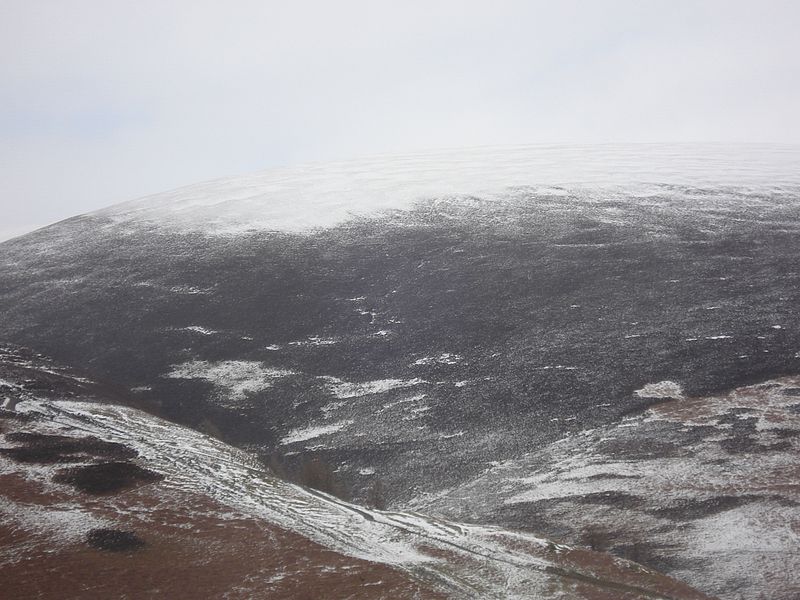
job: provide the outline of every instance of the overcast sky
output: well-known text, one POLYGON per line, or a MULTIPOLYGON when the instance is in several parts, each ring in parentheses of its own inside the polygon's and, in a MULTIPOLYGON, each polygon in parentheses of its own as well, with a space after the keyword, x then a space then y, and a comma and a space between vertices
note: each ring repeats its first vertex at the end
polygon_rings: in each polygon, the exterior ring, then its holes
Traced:
POLYGON ((587 1, 360 1, 0 0, 0 239, 106 205, 198 181, 286 164, 450 147, 515 143, 554 143, 636 141, 800 142, 800 1, 677 0, 587 1))

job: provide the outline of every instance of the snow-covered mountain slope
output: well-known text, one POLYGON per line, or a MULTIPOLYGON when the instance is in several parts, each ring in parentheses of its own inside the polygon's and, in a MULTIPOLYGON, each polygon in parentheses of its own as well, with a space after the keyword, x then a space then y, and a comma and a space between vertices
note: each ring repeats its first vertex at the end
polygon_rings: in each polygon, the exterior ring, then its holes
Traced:
POLYGON ((249 455, 213 439, 131 408, 97 402, 97 387, 37 357, 6 347, 3 352, 1 393, 15 409, 0 411, 0 511, 3 515, 0 552, 4 592, 16 598, 58 594, 75 598, 129 597, 214 598, 347 598, 645 598, 698 599, 706 597, 657 573, 606 555, 556 544, 532 535, 426 517, 417 513, 369 510, 280 480, 267 473, 249 455))
MULTIPOLYGON (((470 483, 414 503, 420 509, 462 519, 510 524, 539 531, 562 539, 625 556, 659 569, 723 598, 763 598, 791 600, 800 596, 800 456, 797 445, 800 434, 800 377, 792 376, 745 387, 714 397, 673 398, 613 425, 585 431, 513 460, 499 463, 470 483)), ((659 393, 655 385, 643 393, 659 393)))
MULTIPOLYGON (((359 503, 402 510, 424 497, 469 484, 494 464, 520 459, 580 432, 616 427, 625 417, 676 391, 698 398, 800 372, 800 329, 796 308, 800 300, 800 148, 783 146, 637 146, 588 148, 512 148, 299 168, 195 186, 65 221, 0 245, 0 338, 35 347, 130 395, 130 402, 170 420, 199 430, 259 457, 287 479, 307 482, 359 503)), ((706 566, 687 574, 713 592, 719 582, 706 566)), ((677 426, 654 454, 686 441, 677 426)), ((498 525, 522 526, 513 512, 490 515, 498 525)), ((621 498, 614 519, 627 515, 621 498)))
POLYGON ((110 218, 114 223, 148 223, 157 227, 229 234, 258 230, 297 231, 334 226, 356 216, 369 217, 390 210, 408 210, 418 201, 459 196, 476 196, 500 199, 510 188, 531 187, 539 194, 566 193, 612 196, 659 194, 659 184, 699 187, 735 187, 741 191, 774 192, 800 185, 800 150, 793 146, 696 144, 631 144, 627 145, 492 147, 297 166, 198 184, 99 210, 94 216, 110 218))
MULTIPOLYGON (((798 371, 800 334, 795 308, 799 299, 800 208, 796 149, 781 147, 610 146, 597 149, 514 149, 432 158, 325 167, 341 187, 375 200, 375 207, 403 207, 406 190, 421 184, 432 195, 401 210, 363 215, 335 226, 300 233, 259 231, 219 236, 211 214, 185 229, 182 214, 195 206, 190 191, 81 217, 0 245, 0 336, 37 348, 138 393, 169 418, 207 431, 280 462, 290 475, 310 453, 339 468, 340 484, 361 500, 379 479, 389 500, 399 502, 470 479, 492 461, 510 458, 573 431, 612 422, 626 411, 647 402, 633 392, 654 381, 675 380, 695 395, 798 371), (516 185, 549 170, 574 171, 579 191, 516 185), (452 195, 447 177, 477 183, 485 176, 493 191, 487 196, 452 195), (595 182, 601 179, 630 182, 630 192, 612 192, 595 182), (394 181, 388 205, 374 181, 394 181)), ((238 210, 268 211, 272 198, 257 192, 252 202, 239 198, 247 179, 200 186, 221 219, 238 219, 238 210)), ((305 215, 337 213, 316 190, 314 169, 296 171, 279 203, 305 215)))

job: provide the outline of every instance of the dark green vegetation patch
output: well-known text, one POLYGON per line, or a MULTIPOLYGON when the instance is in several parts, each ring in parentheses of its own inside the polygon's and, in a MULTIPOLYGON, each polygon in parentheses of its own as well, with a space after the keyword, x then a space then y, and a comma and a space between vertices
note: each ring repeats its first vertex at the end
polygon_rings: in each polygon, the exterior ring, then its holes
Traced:
POLYGON ((147 544, 132 531, 125 531, 114 529, 101 528, 92 530, 87 535, 87 543, 96 549, 115 552, 120 552, 140 549, 147 544))
POLYGON ((109 462, 98 464, 73 467, 60 470, 53 478, 54 482, 68 484, 83 492, 96 495, 112 494, 139 485, 163 480, 163 475, 128 462, 109 462))
POLYGON ((101 440, 93 436, 79 438, 66 436, 23 432, 14 432, 5 436, 8 441, 21 444, 17 447, 0 449, 0 453, 16 461, 28 463, 53 464, 85 461, 87 457, 100 457, 110 459, 124 460, 136 457, 138 453, 133 449, 122 444, 101 440))

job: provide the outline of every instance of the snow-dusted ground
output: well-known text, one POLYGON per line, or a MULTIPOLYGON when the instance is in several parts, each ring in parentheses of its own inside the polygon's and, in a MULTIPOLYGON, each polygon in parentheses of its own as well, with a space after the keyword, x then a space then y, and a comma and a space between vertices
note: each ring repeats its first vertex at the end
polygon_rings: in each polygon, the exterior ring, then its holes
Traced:
POLYGON ((375 394, 379 394, 387 392, 391 390, 414 387, 426 382, 422 379, 416 378, 408 380, 390 379, 371 381, 360 383, 353 383, 345 381, 332 377, 327 377, 326 381, 332 393, 336 398, 343 399, 355 398, 375 394))
MULTIPOLYGON (((53 401, 31 398, 17 407, 23 414, 36 415, 36 432, 71 436, 89 435, 137 449, 140 461, 167 477, 162 485, 186 492, 202 493, 233 510, 299 534, 341 554, 394 566, 453 598, 584 598, 578 588, 585 586, 614 590, 629 598, 641 593, 654 598, 667 598, 659 591, 673 586, 659 575, 615 559, 602 558, 593 564, 585 564, 567 548, 530 534, 512 532, 493 527, 461 524, 416 513, 372 510, 350 504, 328 495, 284 482, 269 475, 247 454, 208 437, 131 408, 74 401, 53 401)), ((78 542, 87 528, 103 525, 77 505, 73 510, 47 510, 41 521, 48 529, 63 530, 66 544, 78 542)), ((0 504, 0 511, 10 523, 39 517, 37 512, 20 513, 20 506, 0 504)), ((1 459, 0 472, 13 472, 19 468, 6 459, 1 459)), ((699 598, 703 596, 683 589, 679 598, 699 598)), ((53 467, 30 467, 31 475, 35 469, 44 472, 53 467)))
POLYGON ((93 213, 118 223, 143 222, 162 227, 228 234, 259 229, 297 231, 331 226, 353 217, 370 215, 391 209, 407 209, 420 200, 476 195, 484 197, 528 185, 541 194, 600 193, 605 197, 636 195, 645 197, 661 191, 652 184, 732 186, 744 190, 779 192, 786 187, 800 185, 800 147, 768 145, 662 144, 596 145, 592 146, 526 146, 449 150, 445 152, 306 165, 268 170, 257 174, 202 183, 124 203, 93 213))
POLYGON ((291 444, 317 438, 321 436, 337 432, 345 428, 353 422, 349 420, 342 421, 318 426, 312 426, 294 430, 282 438, 281 444, 291 444))
MULTIPOLYGON (((576 550, 534 535, 490 526, 464 524, 411 512, 373 510, 278 479, 263 468, 253 456, 210 437, 130 407, 98 402, 106 394, 104 388, 21 348, 0 346, 0 373, 3 384, 13 395, 26 386, 32 389, 22 397, 15 410, 0 413, 0 478, 9 489, 0 488, 0 513, 5 530, 16 533, 8 547, 0 550, 0 567, 38 560, 38 552, 59 552, 65 548, 80 549, 91 529, 116 526, 115 520, 127 511, 146 511, 165 502, 175 511, 174 498, 191 498, 201 506, 211 501, 215 517, 224 520, 246 518, 296 534, 340 554, 401 570, 424 587, 450 598, 495 599, 528 598, 606 598, 609 593, 630 600, 641 597, 702 600, 705 596, 649 570, 603 554, 576 550), (55 481, 63 468, 108 461, 98 449, 110 441, 118 459, 123 455, 164 480, 152 479, 141 487, 150 491, 135 501, 123 491, 116 505, 108 505, 97 498, 55 481), (14 454, 27 443, 29 449, 53 449, 52 453, 14 454), (25 493, 36 493, 29 503, 25 493)), ((28 568, 18 571, 46 578, 47 574, 28 568)), ((299 438, 316 432, 295 432, 299 438)))
POLYGON ((652 565, 719 597, 728 599, 759 598, 794 600, 800 592, 800 462, 796 444, 800 433, 800 378, 787 377, 708 398, 683 398, 678 387, 670 381, 646 386, 644 394, 674 398, 615 425, 584 431, 524 457, 497 464, 473 482, 411 504, 414 508, 468 520, 495 521, 539 528, 570 541, 616 552, 652 565))
POLYGON ((255 392, 270 387, 274 380, 291 375, 290 371, 265 367, 261 362, 236 360, 213 362, 195 360, 176 366, 164 376, 171 378, 190 379, 194 378, 206 380, 214 384, 220 391, 226 402, 233 403, 246 397, 247 393, 255 392))

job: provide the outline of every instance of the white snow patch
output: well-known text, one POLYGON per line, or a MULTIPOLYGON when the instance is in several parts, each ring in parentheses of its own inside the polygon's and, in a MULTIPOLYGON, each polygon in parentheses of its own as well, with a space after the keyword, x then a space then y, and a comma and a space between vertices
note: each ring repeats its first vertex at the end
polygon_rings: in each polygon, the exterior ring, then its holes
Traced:
POLYGON ((457 354, 447 353, 442 353, 437 356, 424 357, 414 361, 413 365, 420 366, 426 366, 436 364, 453 365, 463 360, 461 356, 457 354))
POLYGON ((373 394, 384 393, 394 389, 398 389, 416 386, 425 383, 425 380, 418 378, 408 380, 396 379, 389 379, 377 380, 360 383, 349 382, 333 377, 324 377, 327 387, 336 398, 343 399, 359 397, 373 394))
POLYGON ((210 329, 196 325, 192 325, 194 326, 189 326, 178 328, 180 330, 193 332, 198 333, 204 335, 212 335, 218 333, 218 331, 210 329))
POLYGON ((213 288, 200 288, 195 286, 185 285, 179 285, 177 286, 172 286, 170 289, 171 292, 178 294, 188 295, 205 294, 209 294, 213 292, 213 288))
POLYGON ((285 445, 308 440, 338 432, 353 423, 352 419, 326 425, 308 427, 295 429, 281 439, 280 444, 285 445))
POLYGON ((289 345, 298 346, 323 346, 334 345, 339 341, 334 338, 326 338, 318 336, 311 336, 305 340, 299 341, 295 341, 289 342, 289 345))
POLYGON ((292 371, 267 367, 262 362, 252 361, 234 360, 215 362, 211 362, 200 360, 194 360, 176 366, 164 377, 187 379, 203 379, 211 382, 233 400, 241 400, 249 393, 253 393, 270 387, 275 379, 293 375, 292 371))
POLYGON ((634 393, 641 398, 683 398, 683 392, 682 387, 676 382, 667 380, 659 382, 646 384, 643 388, 634 391, 634 393))

